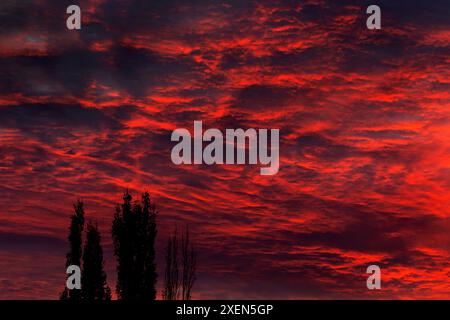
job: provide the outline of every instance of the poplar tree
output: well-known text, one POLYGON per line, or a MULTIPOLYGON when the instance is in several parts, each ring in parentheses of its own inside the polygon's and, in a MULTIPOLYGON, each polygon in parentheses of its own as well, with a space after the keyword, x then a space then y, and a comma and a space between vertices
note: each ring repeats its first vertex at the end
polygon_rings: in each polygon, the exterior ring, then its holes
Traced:
POLYGON ((101 238, 97 224, 91 223, 87 224, 86 240, 83 252, 83 264, 81 280, 82 287, 81 291, 82 299, 91 301, 98 300, 111 300, 111 292, 106 281, 106 274, 104 270, 104 266, 103 251, 101 245, 101 238))
MULTIPOLYGON (((71 217, 71 223, 69 229, 69 234, 68 238, 70 249, 66 256, 66 267, 73 265, 78 265, 81 269, 82 245, 82 234, 84 226, 84 206, 82 201, 78 200, 76 204, 73 205, 75 213, 71 217)), ((72 290, 65 288, 61 294, 59 299, 66 300, 81 300, 81 291, 76 289, 72 290)))
POLYGON ((112 227, 112 234, 114 245, 114 254, 117 260, 117 280, 116 291, 119 299, 128 300, 154 300, 156 297, 156 288, 155 288, 157 277, 155 259, 155 243, 157 231, 156 224, 156 217, 157 213, 155 204, 151 202, 149 194, 147 192, 143 194, 140 202, 132 203, 132 197, 127 190, 124 195, 122 205, 117 205, 112 227))

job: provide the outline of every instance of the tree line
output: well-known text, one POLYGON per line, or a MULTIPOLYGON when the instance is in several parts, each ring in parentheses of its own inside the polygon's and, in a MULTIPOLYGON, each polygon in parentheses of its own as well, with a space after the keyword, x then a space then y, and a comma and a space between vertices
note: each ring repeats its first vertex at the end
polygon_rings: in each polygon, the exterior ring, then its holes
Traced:
MULTIPOLYGON (((158 297, 156 287, 158 276, 156 268, 156 252, 155 248, 157 232, 157 218, 158 214, 155 203, 151 200, 148 192, 143 193, 139 201, 134 201, 128 190, 124 194, 122 204, 116 205, 111 231, 116 261, 117 280, 115 291, 119 300, 154 300, 158 297)), ((60 300, 79 300, 98 301, 111 300, 111 290, 107 283, 107 277, 104 267, 104 260, 100 234, 96 221, 90 220, 85 224, 85 213, 83 201, 79 200, 74 204, 74 214, 70 217, 69 236, 68 234, 69 250, 66 256, 66 267, 77 266, 81 269, 81 289, 71 289, 65 288, 60 295, 60 300)), ((197 257, 194 245, 191 240, 187 225, 179 236, 177 229, 169 235, 165 252, 164 284, 161 297, 165 300, 190 300, 192 296, 192 291, 196 278, 197 257)))

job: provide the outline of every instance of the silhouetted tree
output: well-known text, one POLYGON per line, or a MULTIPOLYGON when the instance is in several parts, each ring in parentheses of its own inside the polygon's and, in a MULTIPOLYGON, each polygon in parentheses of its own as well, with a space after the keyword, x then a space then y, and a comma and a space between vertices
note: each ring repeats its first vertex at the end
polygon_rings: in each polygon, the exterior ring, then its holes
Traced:
MULTIPOLYGON (((71 224, 70 224, 68 240, 69 241, 70 249, 66 256, 66 267, 72 265, 76 265, 81 267, 82 245, 82 234, 84 226, 84 211, 83 202, 79 199, 74 206, 75 214, 71 216, 71 224)), ((60 294, 60 299, 65 300, 81 300, 81 291, 77 289, 72 290, 66 289, 60 294)))
POLYGON ((154 203, 150 202, 150 197, 147 192, 142 195, 141 202, 132 203, 132 197, 127 190, 123 198, 123 204, 116 207, 116 211, 113 222, 112 231, 114 246, 114 253, 117 259, 117 281, 116 290, 119 298, 124 300, 141 299, 154 300, 156 297, 156 291, 155 286, 157 278, 155 259, 155 251, 154 247, 157 232, 156 225, 156 216, 157 212, 154 203))
POLYGON ((113 222, 112 230, 112 234, 114 245, 114 253, 117 259, 117 278, 116 291, 120 299, 127 299, 132 296, 130 287, 133 261, 132 243, 130 226, 131 214, 131 202, 132 198, 127 191, 123 198, 123 204, 116 207, 116 211, 113 222))
POLYGON ((187 225, 181 239, 181 245, 182 267, 182 300, 191 300, 191 293, 194 283, 196 279, 196 254, 194 248, 194 246, 191 242, 189 235, 189 229, 187 225))
POLYGON ((81 280, 82 287, 81 291, 82 299, 91 301, 94 300, 111 300, 111 292, 106 282, 106 275, 104 268, 103 251, 101 245, 101 237, 96 224, 88 223, 87 227, 86 240, 83 253, 83 264, 81 280))
POLYGON ((181 242, 178 238, 178 233, 176 229, 173 234, 169 236, 165 257, 166 261, 165 274, 165 280, 163 292, 163 300, 176 300, 180 299, 185 300, 190 300, 193 286, 196 279, 196 255, 193 244, 191 242, 187 225, 181 237, 181 242), (181 272, 179 266, 181 260, 181 272))
POLYGON ((156 281, 157 281, 155 245, 157 232, 156 225, 156 209, 155 204, 151 202, 149 194, 146 191, 142 196, 142 213, 141 217, 140 230, 138 230, 140 241, 143 245, 138 254, 139 259, 138 261, 142 261, 143 269, 143 281, 140 290, 140 297, 143 299, 147 299, 152 300, 156 299, 156 281))
POLYGON ((178 262, 178 246, 177 233, 176 229, 173 235, 169 235, 165 256, 166 263, 165 270, 164 288, 163 291, 162 296, 164 300, 177 300, 179 296, 179 290, 181 282, 180 280, 178 262))

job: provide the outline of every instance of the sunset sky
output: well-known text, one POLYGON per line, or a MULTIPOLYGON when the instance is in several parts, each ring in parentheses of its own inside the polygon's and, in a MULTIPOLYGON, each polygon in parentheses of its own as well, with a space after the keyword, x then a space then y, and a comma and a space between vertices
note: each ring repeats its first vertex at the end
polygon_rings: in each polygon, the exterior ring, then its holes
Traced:
POLYGON ((21 1, 1 0, 0 5, 0 299, 57 299, 65 284, 65 255, 68 249, 67 235, 73 203, 80 197, 85 203, 87 218, 98 220, 105 252, 108 285, 115 289, 115 268, 110 231, 115 207, 127 187, 135 198, 147 190, 159 209, 157 248, 160 287, 163 279, 163 254, 169 232, 188 223, 198 251, 198 278, 193 290, 194 299, 375 299, 450 298, 450 2, 446 0, 360 0, 253 1, 239 0, 189 0, 59 1, 39 0, 21 1), (276 128, 280 130, 280 168, 277 175, 261 176, 259 165, 174 165, 171 160, 171 132, 178 127, 193 130, 193 120, 202 120, 204 128, 276 128), (382 290, 367 290, 365 269, 373 263, 382 268, 382 290), (82 12, 82 30, 66 29, 66 7, 78 3, 82 12), (382 30, 368 30, 366 9, 369 4, 378 4, 382 11, 382 30))

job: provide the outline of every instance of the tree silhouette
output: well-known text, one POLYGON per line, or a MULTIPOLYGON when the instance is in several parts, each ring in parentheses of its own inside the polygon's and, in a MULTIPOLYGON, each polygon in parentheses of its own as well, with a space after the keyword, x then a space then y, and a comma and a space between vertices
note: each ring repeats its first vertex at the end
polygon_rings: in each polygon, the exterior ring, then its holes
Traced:
POLYGON ((173 235, 169 235, 168 241, 166 249, 165 259, 166 261, 165 272, 164 287, 162 296, 164 300, 177 300, 179 296, 179 290, 181 282, 179 277, 178 256, 178 247, 177 232, 176 229, 173 235))
MULTIPOLYGON (((81 267, 82 245, 82 234, 84 226, 84 208, 82 200, 78 200, 76 204, 73 205, 75 212, 71 217, 71 224, 70 224, 68 240, 69 241, 70 249, 66 256, 66 267, 72 265, 76 265, 81 267)), ((66 300, 81 300, 81 290, 70 290, 66 288, 61 294, 59 299, 66 300)))
POLYGON ((176 229, 173 234, 169 236, 165 257, 166 261, 165 274, 165 280, 163 292, 163 300, 176 300, 180 299, 185 300, 190 300, 193 286, 196 279, 196 254, 189 235, 189 229, 187 225, 181 237, 181 242, 178 238, 178 233, 176 229), (181 272, 179 266, 181 260, 181 272))
POLYGON ((142 213, 141 217, 140 230, 138 230, 138 237, 143 245, 138 252, 139 261, 142 261, 143 269, 142 274, 143 280, 141 284, 140 293, 142 299, 154 300, 156 297, 156 281, 157 281, 155 244, 157 232, 156 225, 156 209, 155 204, 151 203, 149 194, 146 191, 142 196, 142 213))
MULTIPOLYGON (((132 202, 132 197, 127 190, 124 194, 122 204, 117 206, 112 225, 112 235, 114 246, 114 254, 117 260, 117 280, 116 289, 119 300, 154 300, 156 296, 156 286, 157 276, 155 258, 155 244, 157 232, 156 219, 157 211, 154 203, 147 192, 143 193, 140 201, 132 202)), ((111 291, 107 285, 104 264, 103 251, 101 245, 101 236, 96 223, 89 222, 87 226, 85 245, 82 249, 82 239, 85 217, 83 201, 78 200, 74 207, 75 213, 71 217, 68 240, 70 245, 70 249, 66 256, 66 266, 75 265, 81 267, 81 290, 70 290, 66 289, 61 293, 60 298, 70 300, 86 300, 90 301, 111 299, 111 291)), ((177 230, 169 237, 165 257, 166 262, 164 284, 162 295, 164 300, 190 300, 193 286, 196 279, 197 258, 187 225, 179 240, 177 230)))
POLYGON ((131 195, 129 195, 127 191, 123 198, 123 204, 116 207, 116 211, 113 222, 112 234, 114 245, 114 253, 117 259, 117 278, 116 291, 120 299, 127 299, 131 296, 130 279, 132 272, 133 259, 132 250, 132 246, 130 234, 131 233, 130 229, 131 211, 131 195))
POLYGON ((132 203, 132 197, 127 190, 124 195, 123 200, 123 205, 117 205, 112 227, 112 234, 114 245, 114 253, 117 259, 117 280, 116 291, 120 299, 127 300, 154 300, 156 297, 156 291, 155 286, 157 278, 155 259, 155 251, 154 247, 157 232, 156 225, 156 216, 157 212, 154 203, 150 202, 150 197, 147 192, 142 195, 141 202, 132 203))
POLYGON ((182 266, 182 300, 191 300, 191 293, 194 283, 196 279, 196 265, 197 261, 196 257, 196 253, 194 249, 194 246, 191 242, 189 235, 189 229, 187 225, 181 239, 181 244, 182 266))
POLYGON ((82 299, 91 301, 94 300, 111 300, 111 292, 106 282, 106 275, 104 268, 103 251, 101 245, 101 238, 97 224, 90 222, 87 226, 86 240, 83 253, 83 264, 81 280, 82 289, 81 290, 82 299))

